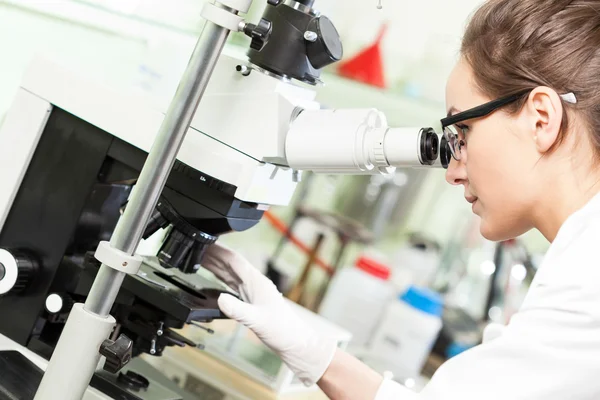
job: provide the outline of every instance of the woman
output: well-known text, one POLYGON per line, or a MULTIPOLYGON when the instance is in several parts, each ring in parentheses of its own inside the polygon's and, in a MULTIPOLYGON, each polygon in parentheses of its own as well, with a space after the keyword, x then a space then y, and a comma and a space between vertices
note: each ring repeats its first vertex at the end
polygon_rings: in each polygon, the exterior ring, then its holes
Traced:
POLYGON ((313 333, 288 310, 274 286, 242 258, 223 247, 212 247, 205 265, 239 291, 248 302, 243 303, 230 296, 223 296, 219 303, 224 313, 246 325, 277 353, 306 384, 317 383, 331 399, 462 399, 561 399, 600 399, 600 262, 595 251, 600 245, 600 141, 600 0, 489 0, 473 15, 462 42, 461 57, 450 77, 447 86, 448 116, 441 121, 454 157, 446 174, 448 183, 463 186, 466 200, 473 204, 473 212, 481 217, 481 234, 489 240, 502 240, 518 236, 533 228, 538 229, 552 244, 521 308, 501 334, 445 363, 421 393, 413 394, 397 384, 387 381, 351 356, 336 349, 332 342, 313 333))

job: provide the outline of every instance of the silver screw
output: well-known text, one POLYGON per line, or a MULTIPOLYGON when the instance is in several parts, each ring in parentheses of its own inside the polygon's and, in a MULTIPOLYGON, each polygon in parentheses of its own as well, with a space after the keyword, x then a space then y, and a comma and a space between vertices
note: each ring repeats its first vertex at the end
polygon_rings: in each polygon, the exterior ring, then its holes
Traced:
POLYGON ((214 330, 213 330, 202 325, 195 321, 191 321, 192 326, 196 327, 205 331, 209 334, 213 334, 215 333, 214 330))
POLYGON ((164 332, 164 322, 160 322, 159 329, 158 327, 157 334, 158 336, 162 336, 164 332))
POLYGON ((316 33, 312 31, 306 31, 304 35, 305 40, 312 42, 314 42, 316 41, 318 37, 317 33, 316 33))
POLYGON ((156 339, 152 339, 151 343, 150 354, 152 355, 156 354, 156 339))
MULTIPOLYGON (((251 71, 252 70, 245 65, 238 65, 236 68, 236 69, 241 75, 246 76, 250 75, 251 71)), ((204 181, 207 179, 202 179, 202 178, 200 179, 204 181)))
POLYGON ((382 9, 382 0, 379 0, 378 2, 377 9, 382 9))

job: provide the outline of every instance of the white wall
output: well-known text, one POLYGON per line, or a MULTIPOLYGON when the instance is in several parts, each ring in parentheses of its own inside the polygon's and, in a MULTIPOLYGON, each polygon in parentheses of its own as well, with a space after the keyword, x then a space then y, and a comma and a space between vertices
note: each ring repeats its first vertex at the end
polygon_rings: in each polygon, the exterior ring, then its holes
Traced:
MULTIPOLYGON (((44 52, 105 75, 130 83, 145 79, 145 84, 163 85, 162 90, 175 85, 188 58, 196 37, 203 24, 199 15, 204 0, 46 0, 0 0, 0 50, 3 55, 3 73, 0 82, 3 92, 0 96, 0 115, 5 107, 7 95, 14 88, 24 66, 35 52, 44 52), (142 68, 149 69, 144 77, 142 68)), ((413 1, 383 0, 384 9, 376 9, 376 0, 316 0, 316 7, 333 19, 343 39, 346 59, 350 58, 373 41, 383 23, 389 23, 389 29, 383 43, 385 71, 390 88, 395 90, 392 96, 372 88, 366 88, 352 97, 338 89, 346 84, 330 77, 330 85, 322 90, 324 102, 340 102, 340 106, 362 106, 367 99, 390 114, 395 121, 401 122, 407 99, 417 102, 417 112, 404 112, 407 117, 414 116, 421 118, 431 113, 431 117, 443 108, 443 95, 446 77, 455 60, 460 38, 466 18, 480 0, 457 0, 453 1, 431 0, 413 1)), ((248 19, 254 20, 259 18, 266 1, 255 0, 248 19)))
POLYGON ((36 54, 47 56, 80 71, 125 87, 157 93, 171 93, 175 88, 195 43, 196 37, 188 33, 173 30, 168 27, 157 26, 70 0, 41 1, 21 0, 0 0, 0 56, 1 64, 0 85, 0 120, 6 110, 19 84, 23 71, 36 54))

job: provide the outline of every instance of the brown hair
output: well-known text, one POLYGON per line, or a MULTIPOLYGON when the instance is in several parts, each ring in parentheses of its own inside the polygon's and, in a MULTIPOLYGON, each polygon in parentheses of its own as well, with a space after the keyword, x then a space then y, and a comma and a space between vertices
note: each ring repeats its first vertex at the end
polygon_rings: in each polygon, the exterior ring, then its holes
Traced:
MULTIPOLYGON (((564 105, 563 124, 557 145, 561 142, 568 127, 567 108, 577 109, 583 115, 583 120, 590 132, 590 139, 600 154, 600 0, 489 0, 477 10, 470 21, 463 38, 461 53, 473 70, 475 82, 481 92, 491 98, 497 98, 540 86, 549 86, 561 94, 573 92, 577 98, 577 105, 564 105)), ((506 109, 510 114, 520 110, 525 102, 525 98, 506 109)))

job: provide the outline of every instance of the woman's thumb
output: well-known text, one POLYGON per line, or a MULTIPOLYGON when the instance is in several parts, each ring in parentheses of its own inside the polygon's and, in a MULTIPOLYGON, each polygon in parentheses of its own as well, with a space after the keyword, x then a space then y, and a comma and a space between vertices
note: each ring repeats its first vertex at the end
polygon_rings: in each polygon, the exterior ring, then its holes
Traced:
POLYGON ((230 318, 235 320, 245 325, 251 325, 255 324, 257 311, 254 305, 242 301, 229 294, 224 294, 219 295, 218 302, 219 307, 224 314, 230 318))

